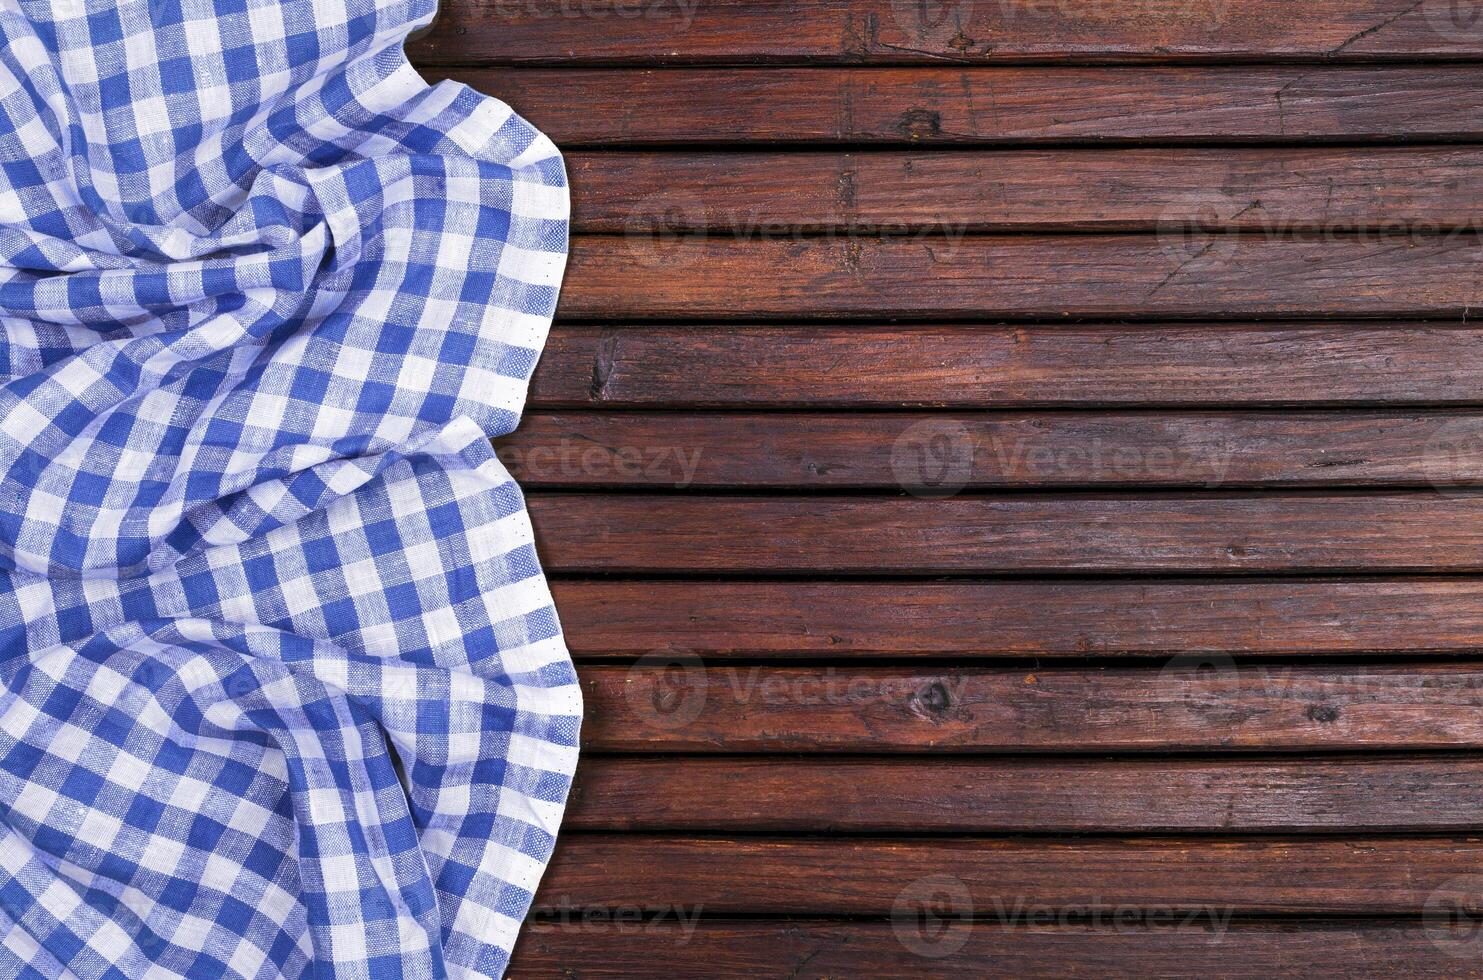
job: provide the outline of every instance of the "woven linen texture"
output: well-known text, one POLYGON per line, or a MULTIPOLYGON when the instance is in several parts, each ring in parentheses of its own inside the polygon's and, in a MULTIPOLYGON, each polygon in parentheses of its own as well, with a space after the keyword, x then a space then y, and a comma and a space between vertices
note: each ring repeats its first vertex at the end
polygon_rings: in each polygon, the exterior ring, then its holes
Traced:
POLYGON ((488 438, 514 429, 555 305, 566 253, 568 204, 562 160, 550 142, 503 104, 450 81, 430 86, 405 62, 402 41, 435 13, 431 0, 3 0, 0 4, 0 905, 0 977, 425 977, 500 975, 551 849, 575 765, 581 698, 534 548, 522 495, 492 452, 488 438))

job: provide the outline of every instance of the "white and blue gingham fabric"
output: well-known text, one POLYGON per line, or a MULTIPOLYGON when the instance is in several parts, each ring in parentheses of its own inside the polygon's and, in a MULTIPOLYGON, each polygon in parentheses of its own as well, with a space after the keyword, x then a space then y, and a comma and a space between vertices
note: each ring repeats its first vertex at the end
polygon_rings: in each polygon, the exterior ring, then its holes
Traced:
POLYGON ((450 81, 429 87, 404 60, 403 37, 433 16, 433 0, 0 0, 0 874, 0 977, 428 977, 500 975, 551 849, 575 764, 581 702, 520 496, 487 440, 515 427, 556 300, 566 249, 568 203, 561 158, 549 141, 499 102, 450 81))

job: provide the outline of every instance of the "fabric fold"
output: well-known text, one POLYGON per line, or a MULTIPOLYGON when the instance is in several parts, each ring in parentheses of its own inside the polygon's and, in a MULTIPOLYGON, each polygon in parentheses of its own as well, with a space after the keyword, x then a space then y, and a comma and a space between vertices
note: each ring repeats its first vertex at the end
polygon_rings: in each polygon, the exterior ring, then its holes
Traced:
POLYGON ((488 441, 515 428, 553 314, 566 256, 568 201, 561 157, 550 141, 500 102, 451 81, 428 86, 401 53, 406 34, 432 19, 433 0, 55 0, 0 4, 0 929, 0 975, 55 977, 421 977, 501 975, 552 848, 576 762, 581 700, 520 493, 488 441))

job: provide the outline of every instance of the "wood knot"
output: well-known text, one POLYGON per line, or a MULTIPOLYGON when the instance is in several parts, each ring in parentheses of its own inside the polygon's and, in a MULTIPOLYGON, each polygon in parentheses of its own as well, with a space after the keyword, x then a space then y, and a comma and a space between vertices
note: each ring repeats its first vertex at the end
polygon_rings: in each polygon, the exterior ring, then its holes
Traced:
POLYGON ((945 684, 939 681, 934 681, 920 687, 914 695, 912 705, 914 712, 920 716, 935 720, 944 717, 952 707, 952 698, 945 684))
POLYGON ((920 108, 914 108, 902 114, 897 125, 897 130, 903 135, 911 139, 919 139, 926 136, 938 136, 941 132, 941 118, 940 113, 920 108))
POLYGON ((965 54, 971 51, 977 43, 974 39, 967 36, 960 30, 947 43, 948 46, 960 54, 965 54))
POLYGON ((1330 723, 1336 720, 1340 714, 1340 710, 1336 707, 1329 705, 1311 705, 1306 713, 1310 720, 1321 723, 1330 723))
POLYGON ((856 176, 853 170, 845 169, 838 174, 836 189, 838 202, 843 210, 850 214, 854 211, 857 197, 856 176))

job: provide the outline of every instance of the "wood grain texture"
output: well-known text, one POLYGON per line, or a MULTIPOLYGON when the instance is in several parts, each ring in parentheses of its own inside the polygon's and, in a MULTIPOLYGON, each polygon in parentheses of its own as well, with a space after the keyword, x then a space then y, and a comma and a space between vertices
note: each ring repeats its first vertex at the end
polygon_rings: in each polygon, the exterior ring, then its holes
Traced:
POLYGON ((1179 228, 1234 229, 1274 236, 1306 231, 1479 229, 1483 209, 1474 189, 1483 166, 1483 152, 1473 148, 1397 147, 1360 149, 1172 149, 826 153, 573 153, 566 159, 573 188, 573 230, 580 232, 621 233, 703 231, 714 237, 783 236, 821 231, 892 234, 921 230, 947 235, 999 231, 1171 231, 1179 228))
POLYGON ((1163 669, 1035 668, 1031 669, 779 667, 714 663, 656 654, 630 667, 583 666, 580 671, 585 707, 583 746, 588 751, 698 752, 1089 751, 1404 749, 1472 748, 1483 741, 1483 669, 1465 664, 1406 668, 1347 665, 1327 667, 1196 665, 1177 661, 1163 669))
MULTIPOLYGON (((1088 907, 1095 904, 1243 912, 1263 911, 1419 914, 1431 894, 1477 861, 1483 841, 1445 838, 1316 840, 1210 839, 1037 840, 709 839, 572 835, 561 840, 537 902, 581 906, 644 905, 662 900, 719 915, 736 911, 889 914, 899 895, 952 889, 960 907, 991 916, 997 906, 1088 907)), ((1463 908, 1479 901, 1474 893, 1463 908)))
POLYGON ((663 145, 817 143, 927 146, 1281 140, 1380 141, 1428 139, 1477 140, 1483 133, 1483 68, 1455 65, 1434 67, 1271 67, 1106 69, 1077 67, 1039 68, 786 69, 428 70, 428 77, 452 77, 509 103, 564 148, 663 145))
POLYGON ((729 325, 723 328, 646 324, 629 327, 567 326, 554 329, 532 381, 532 407, 892 407, 1017 408, 1097 405, 1152 406, 1483 404, 1483 329, 1457 324, 1358 324, 1235 324, 875 326, 729 325))
POLYGON ((953 907, 924 888, 920 898, 913 894, 894 922, 853 923, 682 921, 670 903, 644 921, 583 920, 574 914, 559 922, 531 922, 515 949, 509 978, 571 976, 593 980, 651 975, 655 962, 675 980, 710 980, 717 977, 794 977, 803 980, 860 976, 915 980, 925 975, 992 975, 1030 978, 1098 980, 1111 976, 1138 977, 1200 975, 1262 980, 1275 976, 1402 976, 1455 978, 1482 977, 1475 934, 1438 925, 1370 923, 1234 924, 1218 937, 1208 925, 1185 914, 1154 917, 1135 914, 1125 923, 1104 912, 1100 926, 1083 925, 1077 917, 1058 927, 1059 917, 1036 907, 1002 915, 989 908, 989 922, 953 922, 953 907), (1004 926, 1003 918, 1035 924, 1004 926))
POLYGON ((1464 833, 1483 828, 1483 761, 1466 758, 1309 758, 1275 761, 1005 759, 714 757, 609 757, 589 755, 582 760, 564 821, 565 830, 734 832, 753 831, 816 833, 824 831, 950 833, 1208 831, 1365 831, 1421 829, 1464 833))
POLYGON ((580 658, 685 653, 707 658, 877 657, 1014 657, 1193 656, 1224 667, 1233 653, 1243 656, 1466 653, 1483 652, 1483 580, 1439 578, 1362 579, 919 582, 726 582, 559 580, 551 583, 569 647, 580 658))
POLYGON ((1150 0, 1134 5, 1106 0, 1081 0, 1076 4, 1032 2, 925 5, 884 0, 819 0, 803 5, 780 0, 739 0, 717 5, 685 0, 464 0, 446 5, 429 35, 407 47, 413 57, 428 63, 692 64, 705 62, 817 64, 983 62, 1024 60, 1071 61, 1165 61, 1225 58, 1303 59, 1475 57, 1483 53, 1483 39, 1467 5, 1460 11, 1434 0, 1314 0, 1295 24, 1291 7, 1280 0, 1150 0))
POLYGON ((889 1, 453 0, 412 56, 509 103, 568 151, 576 231, 557 326, 532 386, 533 415, 498 450, 532 494, 529 511, 586 696, 585 751, 558 848, 510 976, 1064 976, 1482 975, 1476 930, 1455 928, 1453 912, 1483 913, 1476 869, 1483 847, 1483 690, 1483 627, 1483 331, 1472 327, 1483 267, 1476 182, 1483 151, 1483 9, 1468 0, 1278 0, 929 4, 889 1))
POLYGON ((742 240, 680 235, 574 238, 558 310, 567 317, 595 319, 700 318, 739 320, 809 317, 902 318, 1089 317, 1426 316, 1459 318, 1483 304, 1483 244, 1474 236, 1380 235, 1355 238, 1267 239, 1194 232, 1161 236, 862 237, 742 240))
POLYGON ((545 568, 557 572, 647 572, 805 574, 1124 573, 1388 572, 1483 570, 1483 496, 1443 496, 1418 492, 1406 494, 1321 496, 1312 494, 909 498, 682 496, 572 494, 531 496, 528 504, 545 568))
POLYGON ((762 414, 618 412, 575 412, 527 414, 515 434, 496 441, 497 452, 523 487, 657 487, 898 488, 937 479, 971 488, 1409 485, 1459 487, 1483 484, 1483 455, 1469 450, 1483 434, 1483 415, 1475 412, 1164 412, 1090 412, 898 414, 874 413, 762 414))

